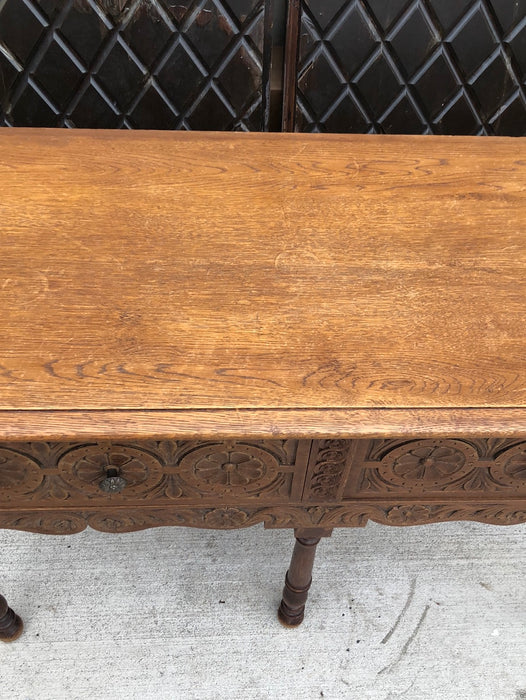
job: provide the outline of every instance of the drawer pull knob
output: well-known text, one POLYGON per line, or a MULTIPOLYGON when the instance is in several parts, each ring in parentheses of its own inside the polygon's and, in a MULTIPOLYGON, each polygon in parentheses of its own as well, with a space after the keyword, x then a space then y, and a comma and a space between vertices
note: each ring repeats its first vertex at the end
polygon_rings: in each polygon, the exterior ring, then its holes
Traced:
POLYGON ((114 468, 108 468, 106 471, 106 478, 100 482, 100 489, 107 493, 119 493, 127 486, 127 481, 121 476, 119 474, 118 470, 114 468))

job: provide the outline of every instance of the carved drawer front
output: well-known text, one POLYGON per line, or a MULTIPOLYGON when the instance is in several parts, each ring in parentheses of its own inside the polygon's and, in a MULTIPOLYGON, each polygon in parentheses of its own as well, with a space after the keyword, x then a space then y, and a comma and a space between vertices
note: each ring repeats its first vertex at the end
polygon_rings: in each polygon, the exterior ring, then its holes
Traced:
POLYGON ((230 440, 205 442, 167 440, 161 441, 68 444, 60 443, 21 443, 0 445, 0 505, 33 505, 65 506, 81 504, 98 505, 109 503, 150 503, 154 505, 195 502, 286 502, 300 499, 311 441, 285 440, 258 441, 230 440))
POLYGON ((356 441, 352 464, 343 491, 343 499, 412 496, 439 494, 458 497, 479 499, 484 496, 508 498, 526 496, 526 444, 525 440, 495 439, 423 439, 419 440, 388 440, 356 441))

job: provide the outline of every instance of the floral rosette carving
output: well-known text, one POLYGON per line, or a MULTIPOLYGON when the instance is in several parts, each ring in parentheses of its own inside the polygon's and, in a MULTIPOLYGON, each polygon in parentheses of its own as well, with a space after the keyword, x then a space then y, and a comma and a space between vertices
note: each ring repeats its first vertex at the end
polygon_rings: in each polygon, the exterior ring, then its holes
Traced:
POLYGON ((158 485, 163 476, 163 467, 157 459, 146 451, 129 445, 112 445, 107 447, 96 445, 75 447, 68 452, 59 460, 58 467, 61 476, 65 482, 86 494, 110 497, 120 494, 103 494, 101 483, 109 474, 114 472, 124 479, 126 485, 123 491, 123 495, 143 495, 158 485))
POLYGON ((27 455, 12 449, 0 447, 0 500, 9 500, 11 494, 24 494, 29 493, 38 487, 42 482, 44 475, 38 463, 27 455))
POLYGON ((465 458, 462 453, 448 446, 424 446, 411 451, 396 459, 393 464, 393 471, 396 475, 406 479, 424 481, 433 481, 447 480, 464 466, 465 458))
POLYGON ((250 495, 278 487, 283 479, 279 462, 270 452, 255 445, 227 441, 221 444, 211 443, 193 449, 182 458, 179 464, 179 473, 184 482, 204 493, 232 494, 243 493, 250 495))
POLYGON ((456 486, 461 486, 461 482, 471 475, 477 460, 477 454, 472 446, 457 440, 422 440, 400 446, 386 454, 377 469, 380 477, 387 484, 404 488, 410 490, 414 488, 431 490, 452 488, 456 486))
POLYGON ((494 465, 491 469, 492 476, 500 483, 508 486, 513 487, 517 490, 526 490, 526 443, 522 443, 501 453, 497 458, 494 465))
POLYGON ((262 478, 267 470, 261 460, 248 454, 233 450, 213 453, 202 458, 194 464, 194 474, 203 481, 209 484, 216 484, 228 487, 244 487, 262 478))
POLYGON ((204 515, 203 522, 209 527, 221 529, 234 529, 243 526, 248 519, 248 515, 246 512, 236 508, 231 507, 229 508, 220 508, 211 510, 204 515))
POLYGON ((433 511, 431 506, 421 505, 411 505, 409 506, 396 506, 387 510, 386 513, 386 519, 388 523, 396 525, 407 525, 424 523, 431 520, 433 511))

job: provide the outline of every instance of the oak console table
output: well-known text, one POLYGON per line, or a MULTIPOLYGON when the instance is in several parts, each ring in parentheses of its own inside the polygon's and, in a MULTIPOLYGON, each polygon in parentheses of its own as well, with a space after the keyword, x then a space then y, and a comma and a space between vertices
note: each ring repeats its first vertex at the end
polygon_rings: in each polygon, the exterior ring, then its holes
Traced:
MULTIPOLYGON (((279 614, 285 624, 301 623, 317 541, 337 526, 363 526, 369 519, 391 526, 458 520, 504 524, 526 522, 526 139, 187 133, 1 129, 0 142, 0 527, 54 534, 77 533, 88 525, 101 531, 120 532, 165 525, 236 529, 263 522, 267 528, 294 528, 297 540, 279 614)), ((7 642, 20 634, 22 622, 0 596, 0 637, 7 642)))

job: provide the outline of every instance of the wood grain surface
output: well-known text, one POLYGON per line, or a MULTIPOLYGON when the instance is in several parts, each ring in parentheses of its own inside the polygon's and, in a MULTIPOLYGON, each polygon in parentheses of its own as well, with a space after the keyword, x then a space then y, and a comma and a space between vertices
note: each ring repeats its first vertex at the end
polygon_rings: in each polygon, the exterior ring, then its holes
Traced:
MULTIPOLYGON (((299 408, 320 412, 312 431, 323 434, 325 409, 345 411, 408 409, 413 435, 426 414, 417 409, 485 409, 507 435, 523 421, 501 409, 526 407, 526 140, 501 138, 127 132, 0 129, 0 410, 0 436, 8 436, 13 410, 30 426, 35 409, 43 416, 105 411, 105 418, 131 410, 137 435, 150 410, 177 410, 207 425, 210 410, 247 409, 280 411, 299 408)), ((255 425, 252 434, 264 433, 270 423, 255 425)))
POLYGON ((46 410, 0 411, 0 440, 15 440, 19 441, 99 439, 103 440, 126 439, 221 439, 235 436, 239 438, 332 438, 430 437, 449 437, 453 436, 476 437, 526 437, 526 411, 522 408, 428 409, 404 409, 370 408, 366 409, 279 409, 141 410, 102 410, 54 411, 46 410))

